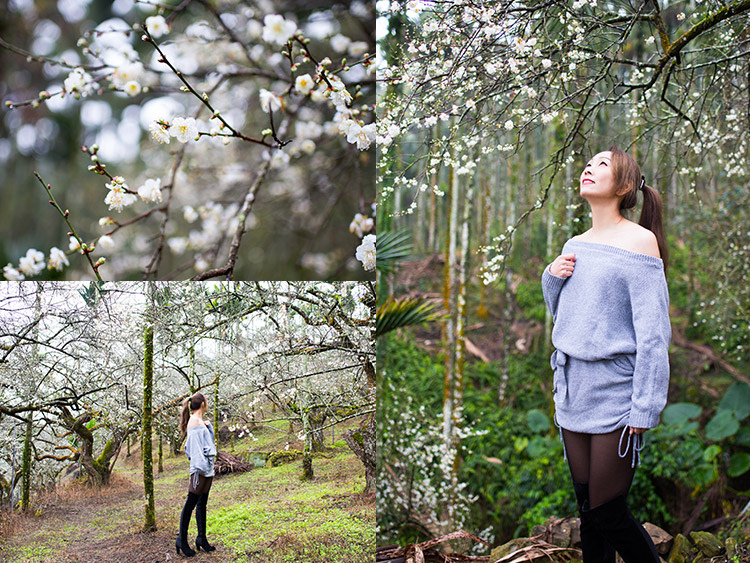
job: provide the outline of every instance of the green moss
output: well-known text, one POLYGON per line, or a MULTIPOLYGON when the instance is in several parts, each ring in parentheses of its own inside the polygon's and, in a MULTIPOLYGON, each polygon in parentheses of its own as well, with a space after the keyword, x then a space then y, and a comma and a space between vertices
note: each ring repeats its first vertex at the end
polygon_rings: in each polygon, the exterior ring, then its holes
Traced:
POLYGON ((359 430, 351 434, 351 436, 354 440, 360 447, 364 447, 364 440, 362 435, 360 431, 359 430))
POLYGON ((52 557, 55 553, 56 549, 47 545, 39 544, 33 544, 9 548, 3 551, 3 561, 10 563, 35 563, 52 557))
POLYGON ((110 458, 113 452, 114 446, 113 440, 111 439, 106 442, 106 443, 102 452, 99 457, 94 460, 94 465, 98 468, 102 468, 110 458))
POLYGON ((302 458, 302 452, 299 450, 283 450, 274 452, 269 455, 267 460, 267 464, 273 467, 283 464, 289 463, 298 459, 302 458))

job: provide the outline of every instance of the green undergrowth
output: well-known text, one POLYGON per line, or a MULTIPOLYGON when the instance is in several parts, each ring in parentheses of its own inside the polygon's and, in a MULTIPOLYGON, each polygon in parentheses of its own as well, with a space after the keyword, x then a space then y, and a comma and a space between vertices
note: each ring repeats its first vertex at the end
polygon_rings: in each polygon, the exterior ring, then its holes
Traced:
MULTIPOLYGON (((229 563, 359 563, 370 558, 375 546, 375 503, 360 496, 365 484, 363 466, 342 440, 336 440, 335 447, 313 460, 314 480, 305 482, 298 479, 302 471, 300 459, 277 467, 260 467, 244 473, 215 477, 208 501, 207 535, 218 551, 204 558, 229 563)), ((96 546, 102 543, 118 543, 139 532, 144 519, 143 483, 138 450, 133 450, 131 457, 120 459, 114 473, 122 481, 110 498, 88 499, 84 496, 45 509, 40 517, 29 516, 17 533, 0 544, 0 561, 11 563, 88 560, 106 563, 114 560, 96 551, 96 546)), ((187 489, 189 464, 183 453, 163 459, 164 473, 155 473, 154 485, 157 531, 152 537, 159 550, 153 560, 172 550, 187 489)), ((257 449, 257 443, 247 439, 236 442, 237 449, 257 449)), ((197 533, 194 516, 191 520, 188 536, 192 546, 197 533)))

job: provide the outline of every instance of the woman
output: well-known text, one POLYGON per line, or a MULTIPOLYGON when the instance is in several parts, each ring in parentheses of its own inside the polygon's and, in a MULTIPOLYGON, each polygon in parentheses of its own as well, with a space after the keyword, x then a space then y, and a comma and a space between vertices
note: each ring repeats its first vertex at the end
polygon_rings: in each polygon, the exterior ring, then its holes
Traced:
POLYGON ((207 410, 206 398, 200 393, 196 393, 184 401, 181 413, 181 430, 183 434, 187 433, 185 448, 186 455, 190 461, 190 477, 187 500, 182 510, 179 535, 176 541, 176 550, 179 555, 180 551, 186 556, 193 556, 196 552, 190 548, 187 539, 187 534, 192 511, 196 507, 196 518, 198 534, 196 540, 196 548, 209 552, 216 549, 208 543, 206 536, 206 511, 208 496, 214 474, 214 459, 217 453, 215 445, 214 431, 210 422, 203 420, 203 415, 207 410))
POLYGON ((643 432, 656 426, 666 402, 669 378, 668 349, 671 333, 668 311, 669 300, 665 276, 667 252, 661 217, 661 201, 657 192, 647 185, 637 164, 629 155, 615 147, 598 154, 587 163, 580 178, 580 194, 591 205, 593 228, 565 242, 561 255, 545 268, 542 278, 543 293, 555 324, 552 334, 553 354, 555 417, 560 429, 581 515, 581 538, 585 563, 614 563, 616 550, 626 563, 660 562, 650 537, 629 511, 625 501, 643 445, 643 432), (635 206, 639 190, 645 200, 638 225, 624 217, 621 211, 635 206))

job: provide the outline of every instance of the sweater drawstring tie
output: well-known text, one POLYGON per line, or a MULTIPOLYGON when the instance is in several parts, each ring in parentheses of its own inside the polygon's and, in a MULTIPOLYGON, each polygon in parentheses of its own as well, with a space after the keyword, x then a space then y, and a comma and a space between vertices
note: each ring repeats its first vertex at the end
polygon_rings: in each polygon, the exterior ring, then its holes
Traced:
POLYGON ((556 411, 553 416, 553 421, 556 427, 558 428, 560 436, 560 442, 561 442, 563 446, 564 459, 567 463, 567 454, 563 435, 562 428, 557 422, 556 411))
POLYGON ((625 436, 629 429, 629 427, 625 426, 621 435, 618 446, 618 456, 621 458, 625 458, 631 446, 631 437, 633 438, 632 451, 632 459, 631 468, 635 469, 636 461, 639 468, 641 465, 641 458, 640 453, 645 447, 645 436, 641 433, 628 434, 627 437, 626 447, 624 453, 622 450, 622 444, 625 436))
POLYGON ((558 349, 555 349, 552 354, 550 360, 550 364, 553 371, 556 385, 553 385, 555 394, 560 393, 560 397, 555 398, 562 403, 566 402, 568 397, 568 385, 566 369, 568 357, 565 353, 558 349))

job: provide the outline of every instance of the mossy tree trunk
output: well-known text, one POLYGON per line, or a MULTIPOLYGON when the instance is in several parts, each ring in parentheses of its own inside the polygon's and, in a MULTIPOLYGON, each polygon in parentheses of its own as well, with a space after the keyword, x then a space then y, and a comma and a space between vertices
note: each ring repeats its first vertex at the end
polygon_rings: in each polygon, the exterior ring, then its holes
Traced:
POLYGON ((312 464, 312 431, 310 423, 309 414, 307 409, 302 408, 301 413, 305 437, 305 444, 303 454, 302 466, 303 470, 301 480, 305 481, 314 479, 314 474, 312 464))
POLYGON ((32 423, 33 413, 30 413, 26 423, 24 445, 22 463, 23 486, 22 493, 22 511, 26 511, 29 507, 30 495, 31 463, 31 450, 32 428, 32 423))
POLYGON ((66 407, 61 407, 60 421, 62 425, 76 434, 81 439, 80 454, 80 463, 88 475, 91 483, 97 486, 108 485, 111 473, 110 461, 117 454, 128 431, 115 430, 112 438, 107 441, 100 455, 95 458, 93 453, 94 437, 92 430, 86 426, 93 418, 90 412, 85 412, 75 418, 66 407))
POLYGON ((325 444, 325 439, 324 432, 322 428, 327 418, 327 409, 323 407, 312 409, 310 413, 310 421, 312 437, 312 451, 317 452, 323 451, 325 444))
MULTIPOLYGON (((143 531, 156 531, 154 499, 152 452, 152 402, 153 380, 153 327, 150 318, 144 332, 144 368, 143 391, 143 428, 142 432, 143 472, 145 499, 145 515, 143 531)), ((151 282, 149 289, 151 304, 151 312, 153 312, 154 286, 151 282)))
POLYGON ((213 422, 214 430, 216 438, 218 445, 219 437, 219 390, 220 374, 217 374, 216 377, 215 389, 214 400, 214 418, 213 422))
POLYGON ((363 494, 369 495, 375 493, 376 479, 376 424, 375 415, 371 414, 360 426, 359 429, 346 432, 343 436, 343 438, 349 447, 362 462, 365 468, 365 476, 366 482, 363 494))
POLYGON ((162 432, 160 430, 159 435, 158 458, 158 473, 163 473, 164 469, 163 468, 163 448, 162 444, 163 440, 162 436, 162 432))

